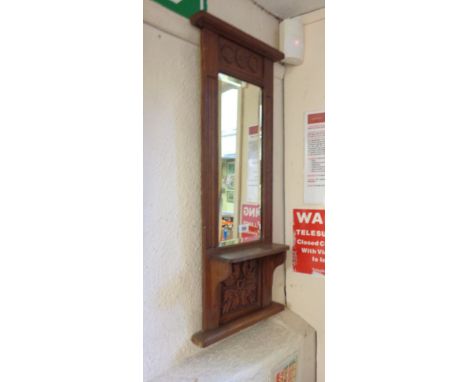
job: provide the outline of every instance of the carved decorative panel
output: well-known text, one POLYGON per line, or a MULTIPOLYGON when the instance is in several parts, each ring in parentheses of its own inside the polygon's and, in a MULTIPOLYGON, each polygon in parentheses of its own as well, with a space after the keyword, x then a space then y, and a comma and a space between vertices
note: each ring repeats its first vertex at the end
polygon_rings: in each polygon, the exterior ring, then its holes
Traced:
POLYGON ((221 287, 222 305, 222 315, 225 315, 243 308, 258 304, 258 263, 256 260, 252 260, 241 263, 232 264, 232 272, 228 279, 223 282, 221 287))
POLYGON ((257 79, 257 81, 261 81, 263 78, 263 58, 259 55, 232 42, 221 37, 219 40, 220 50, 220 65, 223 70, 242 76, 246 76, 257 79))

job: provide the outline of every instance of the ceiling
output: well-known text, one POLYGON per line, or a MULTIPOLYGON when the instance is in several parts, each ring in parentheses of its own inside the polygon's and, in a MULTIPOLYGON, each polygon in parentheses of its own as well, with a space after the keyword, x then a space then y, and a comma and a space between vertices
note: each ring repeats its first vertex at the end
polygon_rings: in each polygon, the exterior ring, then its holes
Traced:
POLYGON ((304 14, 316 10, 320 9, 325 7, 325 0, 251 0, 263 8, 277 17, 281 19, 289 18, 304 14))

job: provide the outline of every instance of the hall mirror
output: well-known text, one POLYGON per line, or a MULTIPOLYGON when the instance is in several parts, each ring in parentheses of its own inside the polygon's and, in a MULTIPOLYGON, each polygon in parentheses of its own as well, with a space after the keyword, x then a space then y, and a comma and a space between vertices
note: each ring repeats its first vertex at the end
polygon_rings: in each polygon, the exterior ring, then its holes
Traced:
POLYGON ((192 341, 203 348, 284 310, 284 305, 272 299, 273 274, 276 268, 285 262, 288 245, 273 242, 273 65, 284 58, 283 53, 207 12, 203 11, 191 16, 191 23, 200 29, 201 87, 201 234, 202 276, 202 328, 192 336, 192 341))
POLYGON ((226 246, 259 240, 261 236, 262 186, 261 182, 262 138, 262 91, 260 87, 219 72, 218 76, 219 106, 218 134, 219 138, 219 222, 219 246, 226 246))

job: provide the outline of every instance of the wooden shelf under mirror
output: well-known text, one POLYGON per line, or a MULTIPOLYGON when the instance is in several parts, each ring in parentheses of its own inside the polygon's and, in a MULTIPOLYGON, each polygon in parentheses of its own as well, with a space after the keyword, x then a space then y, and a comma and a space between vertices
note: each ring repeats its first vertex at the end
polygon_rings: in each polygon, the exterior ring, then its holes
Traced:
POLYGON ((217 248, 208 251, 208 254, 211 259, 229 263, 235 263, 262 258, 283 253, 287 251, 289 247, 287 245, 270 243, 271 244, 258 244, 241 248, 217 248))
POLYGON ((274 269, 284 263, 288 246, 272 243, 273 107, 273 63, 282 59, 284 55, 279 51, 225 22, 205 12, 200 12, 191 17, 191 23, 201 29, 202 92, 201 124, 202 128, 202 201, 203 312, 202 330, 192 336, 192 341, 202 347, 207 346, 277 313, 284 309, 283 305, 272 301, 272 284, 274 269))

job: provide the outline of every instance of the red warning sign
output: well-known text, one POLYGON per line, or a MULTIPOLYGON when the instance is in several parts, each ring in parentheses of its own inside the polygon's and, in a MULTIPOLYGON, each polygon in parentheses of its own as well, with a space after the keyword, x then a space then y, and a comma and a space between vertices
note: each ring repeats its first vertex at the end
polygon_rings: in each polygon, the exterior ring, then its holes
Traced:
POLYGON ((293 269, 297 272, 310 274, 317 273, 325 275, 325 210, 301 209, 294 209, 293 212, 293 269))
POLYGON ((239 231, 241 234, 242 242, 245 242, 257 240, 260 238, 260 233, 261 219, 260 208, 259 204, 242 204, 241 226, 239 227, 239 231))

